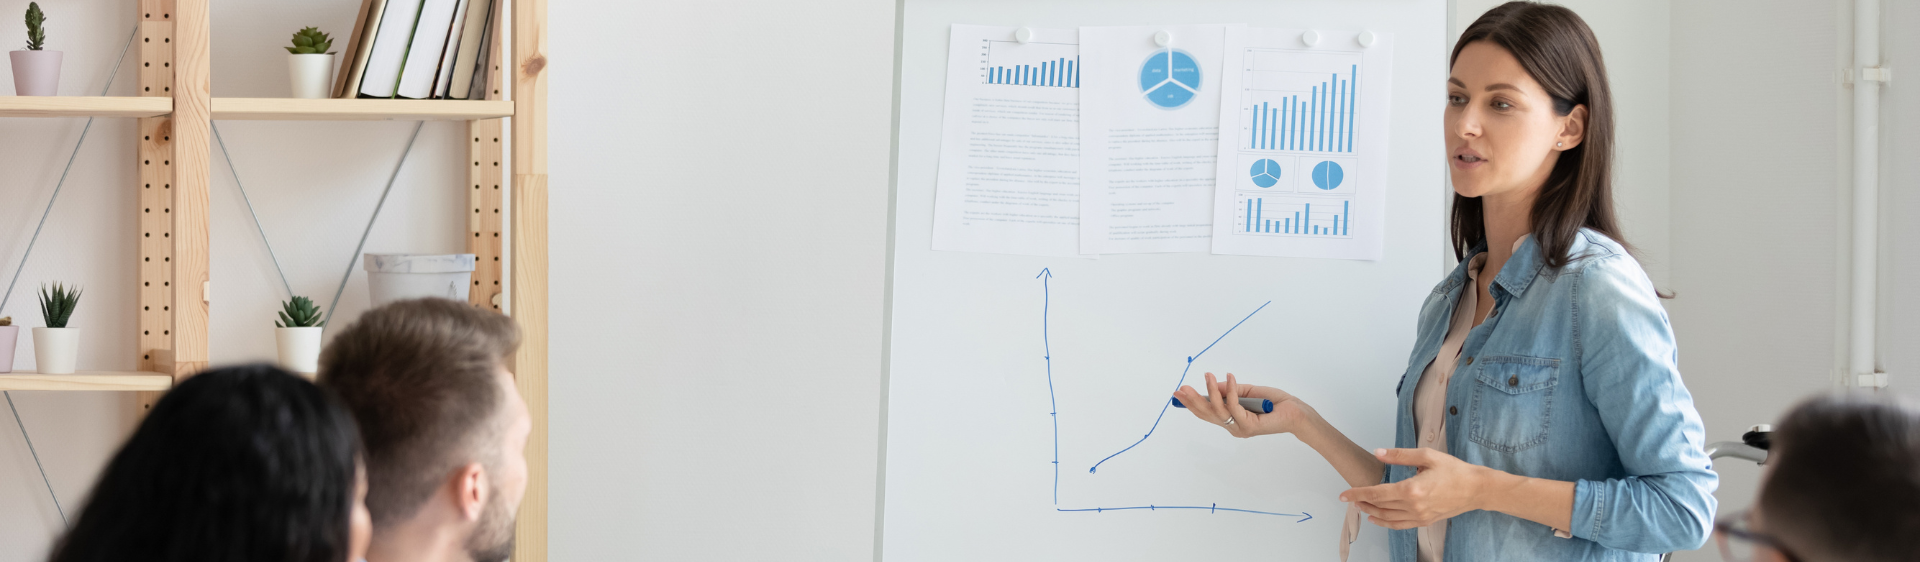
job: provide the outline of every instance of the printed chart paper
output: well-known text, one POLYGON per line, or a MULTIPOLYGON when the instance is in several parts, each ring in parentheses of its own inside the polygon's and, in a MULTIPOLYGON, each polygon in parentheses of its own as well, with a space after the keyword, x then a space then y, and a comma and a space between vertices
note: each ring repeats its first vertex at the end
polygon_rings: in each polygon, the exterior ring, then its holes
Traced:
POLYGON ((1079 93, 1080 69, 1077 29, 1033 29, 1033 37, 1024 44, 1014 40, 1014 27, 952 26, 941 150, 936 188, 932 249, 939 250, 1047 256, 1077 256, 1080 185, 1079 93))
POLYGON ((1217 183, 1213 192, 1212 253, 1219 254, 1377 260, 1382 254, 1388 165, 1386 134, 1392 37, 1381 33, 1363 47, 1357 33, 1319 32, 1320 40, 1310 47, 1301 40, 1305 30, 1246 29, 1228 32, 1224 65, 1234 70, 1223 76, 1224 107, 1219 116, 1217 183))
POLYGON ((1080 27, 1085 86, 1080 89, 1080 252, 1086 254, 1172 252, 1207 252, 1210 242, 1222 92, 1224 42, 1229 29, 1243 26, 1212 25, 1080 27), (1156 45, 1155 34, 1165 31, 1172 39, 1166 48, 1156 45))

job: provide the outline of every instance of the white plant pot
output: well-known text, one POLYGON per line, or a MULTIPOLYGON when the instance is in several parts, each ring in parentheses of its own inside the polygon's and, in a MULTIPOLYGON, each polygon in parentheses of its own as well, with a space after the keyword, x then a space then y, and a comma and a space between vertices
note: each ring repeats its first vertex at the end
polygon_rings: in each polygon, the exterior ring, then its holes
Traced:
POLYGON ((294 98, 319 99, 328 98, 334 67, 334 54, 292 54, 288 55, 292 94, 294 98))
POLYGON ((282 368, 298 374, 309 375, 317 373, 317 361, 322 348, 322 327, 276 327, 276 335, 279 363, 282 368))
POLYGON ((35 50, 17 50, 10 53, 16 94, 20 96, 57 96, 63 55, 61 51, 35 50))
POLYGON ((17 346, 18 326, 0 326, 0 373, 12 373, 13 361, 17 346))
POLYGON ((414 255, 410 254, 365 254, 364 267, 367 272, 371 304, 376 307, 395 301, 427 297, 446 298, 465 302, 468 298, 475 264, 475 254, 414 255))
POLYGON ((33 333, 36 367, 36 371, 41 374, 71 374, 75 372, 80 332, 80 328, 62 328, 34 327, 33 333))

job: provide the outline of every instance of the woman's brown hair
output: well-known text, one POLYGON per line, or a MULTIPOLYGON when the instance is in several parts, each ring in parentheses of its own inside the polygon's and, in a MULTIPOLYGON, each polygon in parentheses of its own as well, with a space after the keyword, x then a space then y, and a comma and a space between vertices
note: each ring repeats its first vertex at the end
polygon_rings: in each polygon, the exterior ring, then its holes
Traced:
MULTIPOLYGON (((1533 204, 1530 230, 1548 267, 1557 269, 1569 261, 1568 251, 1581 228, 1591 229, 1627 246, 1618 228, 1611 190, 1613 147, 1613 108, 1600 47, 1590 28, 1573 11, 1560 6, 1514 1, 1492 8, 1463 31, 1448 61, 1450 69, 1466 45, 1484 40, 1507 50, 1552 99, 1555 113, 1565 117, 1577 106, 1586 106, 1585 141, 1562 153, 1533 204)), ((1454 194, 1450 236, 1457 258, 1462 259, 1486 239, 1482 200, 1454 194)))

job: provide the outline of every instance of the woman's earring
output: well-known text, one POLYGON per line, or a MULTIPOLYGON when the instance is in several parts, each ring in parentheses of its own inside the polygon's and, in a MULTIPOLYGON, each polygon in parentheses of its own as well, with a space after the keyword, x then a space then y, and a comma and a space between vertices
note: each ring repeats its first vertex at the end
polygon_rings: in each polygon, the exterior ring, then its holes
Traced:
POLYGON ((1557 142, 1556 145, 1556 147, 1563 147, 1564 145, 1564 143, 1557 142))

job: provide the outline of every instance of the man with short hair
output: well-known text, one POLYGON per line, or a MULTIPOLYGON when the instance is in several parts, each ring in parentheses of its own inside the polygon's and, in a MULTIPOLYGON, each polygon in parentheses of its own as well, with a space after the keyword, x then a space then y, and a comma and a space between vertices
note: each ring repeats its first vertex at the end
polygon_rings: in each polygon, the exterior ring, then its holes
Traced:
POLYGON ((321 355, 318 383, 336 393, 357 419, 364 441, 368 482, 367 503, 375 527, 367 562, 503 562, 513 553, 514 517, 527 485, 525 450, 532 422, 505 363, 519 344, 519 330, 510 318, 448 299, 420 299, 393 303, 368 312, 338 333, 321 355))
POLYGON ((1909 562, 1920 558, 1920 493, 1920 402, 1886 392, 1835 394, 1808 399, 1791 410, 1770 433, 1771 446, 1767 469, 1754 511, 1725 517, 1717 526, 1724 556, 1761 562, 1788 561, 1909 562))

